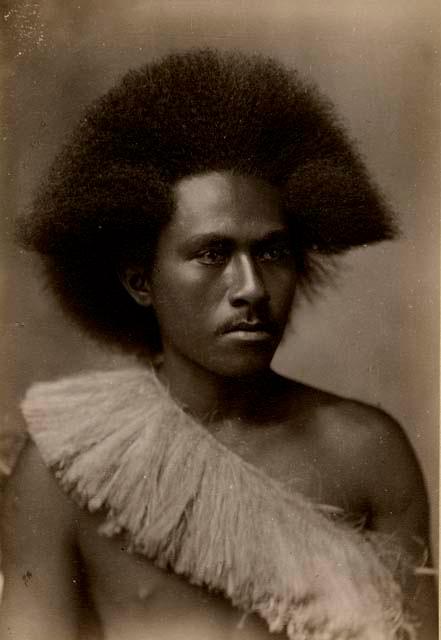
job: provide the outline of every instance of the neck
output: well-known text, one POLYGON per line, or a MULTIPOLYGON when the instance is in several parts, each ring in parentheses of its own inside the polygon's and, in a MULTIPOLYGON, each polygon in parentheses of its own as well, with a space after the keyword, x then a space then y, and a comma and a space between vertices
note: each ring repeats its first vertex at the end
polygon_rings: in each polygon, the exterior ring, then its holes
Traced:
POLYGON ((247 376, 237 377, 222 376, 212 372, 194 363, 170 357, 165 352, 163 363, 159 370, 159 376, 177 402, 206 425, 219 423, 225 420, 245 422, 255 422, 264 415, 263 406, 271 405, 270 399, 280 385, 282 379, 269 368, 247 376))

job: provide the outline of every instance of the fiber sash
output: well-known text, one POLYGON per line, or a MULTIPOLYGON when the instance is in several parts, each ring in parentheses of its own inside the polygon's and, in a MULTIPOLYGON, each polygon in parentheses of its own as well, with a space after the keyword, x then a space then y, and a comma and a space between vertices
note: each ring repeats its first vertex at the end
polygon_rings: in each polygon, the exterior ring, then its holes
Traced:
POLYGON ((414 631, 405 614, 401 589, 381 555, 381 541, 352 529, 348 524, 332 521, 323 509, 269 477, 223 445, 188 414, 171 397, 152 369, 136 368, 118 371, 96 372, 31 387, 22 405, 30 433, 47 465, 52 468, 63 488, 81 505, 94 512, 102 508, 106 515, 99 532, 107 536, 125 533, 132 551, 143 554, 161 568, 168 568, 197 585, 221 592, 236 608, 262 616, 271 632, 285 632, 290 640, 395 640, 414 637, 414 631))

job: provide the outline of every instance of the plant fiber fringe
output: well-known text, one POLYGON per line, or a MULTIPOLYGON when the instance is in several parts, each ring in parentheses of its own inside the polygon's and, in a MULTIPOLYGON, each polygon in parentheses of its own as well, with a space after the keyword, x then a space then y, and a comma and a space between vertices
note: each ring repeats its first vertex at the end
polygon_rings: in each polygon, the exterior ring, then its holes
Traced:
POLYGON ((133 551, 144 555, 161 568, 168 568, 195 584, 221 593, 240 609, 263 617, 271 632, 285 632, 290 640, 394 640, 416 637, 404 611, 401 589, 381 556, 382 540, 362 534, 343 522, 335 522, 318 506, 269 477, 226 447, 175 403, 152 369, 133 368, 120 371, 98 372, 32 386, 22 405, 30 433, 48 466, 53 469, 63 488, 81 505, 92 512, 103 509, 107 516, 99 532, 107 536, 125 534, 133 551))

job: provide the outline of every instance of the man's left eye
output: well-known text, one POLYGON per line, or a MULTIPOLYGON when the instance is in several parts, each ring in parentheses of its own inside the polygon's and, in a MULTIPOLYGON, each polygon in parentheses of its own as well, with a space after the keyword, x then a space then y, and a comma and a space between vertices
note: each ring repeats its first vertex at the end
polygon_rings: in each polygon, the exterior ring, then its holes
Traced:
POLYGON ((263 262, 274 262, 284 260, 293 257, 293 253, 290 247, 286 246, 275 246, 270 248, 263 250, 258 254, 258 259, 263 262))

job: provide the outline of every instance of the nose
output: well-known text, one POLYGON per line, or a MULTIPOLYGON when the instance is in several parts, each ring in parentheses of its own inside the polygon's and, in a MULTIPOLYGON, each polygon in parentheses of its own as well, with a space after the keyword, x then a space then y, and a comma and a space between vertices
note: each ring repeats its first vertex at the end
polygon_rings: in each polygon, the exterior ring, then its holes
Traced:
POLYGON ((229 292, 229 301, 232 306, 237 307, 244 305, 254 305, 269 298, 263 281, 251 257, 245 254, 238 256, 232 262, 231 267, 232 271, 231 278, 231 284, 229 292))

